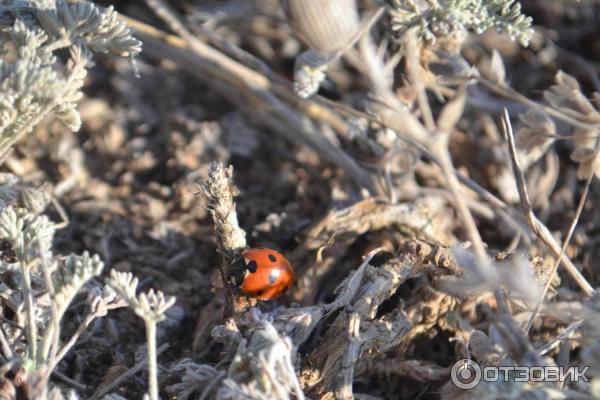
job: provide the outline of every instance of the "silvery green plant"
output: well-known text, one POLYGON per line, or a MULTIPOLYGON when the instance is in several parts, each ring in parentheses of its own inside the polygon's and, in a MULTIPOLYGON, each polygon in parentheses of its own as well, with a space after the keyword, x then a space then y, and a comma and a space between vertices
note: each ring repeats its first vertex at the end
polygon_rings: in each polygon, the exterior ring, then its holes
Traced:
POLYGON ((76 106, 82 95, 81 91, 88 69, 92 64, 92 52, 110 53, 131 58, 141 52, 141 43, 133 37, 124 22, 119 20, 117 14, 112 8, 102 9, 87 1, 72 3, 62 0, 0 0, 0 156, 6 153, 15 142, 31 131, 46 116, 53 115, 61 120, 73 132, 79 129, 81 122, 76 106), (57 56, 57 51, 68 49, 68 56, 66 62, 57 56))
MULTIPOLYGON (((0 239, 8 243, 12 252, 2 254, 2 269, 11 269, 19 272, 21 296, 25 317, 23 323, 26 333, 27 346, 19 346, 19 337, 12 338, 12 344, 7 337, 3 337, 3 351, 7 357, 13 357, 10 361, 14 366, 24 366, 28 372, 36 372, 46 382, 52 371, 72 346, 81 333, 91 322, 88 318, 66 344, 60 347, 60 324, 67 308, 88 282, 101 273, 103 265, 98 256, 90 256, 86 251, 81 255, 70 255, 66 257, 60 257, 53 255, 51 248, 56 226, 46 216, 38 214, 14 204, 9 204, 0 210, 0 239)), ((35 398, 47 398, 48 385, 40 385, 40 393, 35 393, 35 398)), ((98 301, 90 302, 93 316, 104 315, 98 311, 98 301)))
POLYGON ((491 28, 504 32, 513 40, 517 40, 524 46, 528 45, 533 33, 531 26, 532 18, 522 14, 520 2, 513 0, 391 0, 392 7, 390 13, 392 20, 392 29, 401 33, 416 26, 420 38, 430 43, 435 43, 438 38, 452 35, 461 31, 473 31, 479 34, 491 28))
MULTIPOLYGON (((53 294, 53 307, 55 307, 52 317, 52 321, 60 321, 72 300, 87 282, 101 273, 104 265, 97 255, 91 256, 85 251, 81 256, 71 255, 66 258, 56 272, 53 278, 52 288, 53 294)), ((43 337, 42 344, 36 356, 38 364, 46 361, 49 357, 53 341, 58 328, 55 324, 49 324, 46 328, 43 337)))
POLYGON ((119 272, 113 270, 109 280, 109 284, 123 299, 127 304, 138 316, 144 320, 146 331, 148 360, 149 398, 152 400, 159 400, 157 373, 156 334, 157 324, 165 319, 167 310, 175 304, 175 297, 166 297, 162 292, 151 289, 146 293, 136 294, 138 283, 138 279, 134 277, 131 273, 119 272))
MULTIPOLYGON (((32 394, 33 398, 63 398, 56 395, 61 392, 46 384, 52 372, 74 345, 79 337, 95 319, 106 315, 109 310, 126 306, 126 302, 108 285, 102 285, 94 281, 104 268, 104 264, 97 255, 91 255, 85 252, 81 255, 58 256, 52 253, 52 242, 58 226, 41 213, 48 201, 43 192, 26 186, 15 176, 8 174, 0 174, 0 241, 7 244, 0 255, 0 273, 7 273, 14 278, 14 285, 3 279, 0 285, 2 307, 14 310, 16 324, 23 326, 26 336, 23 340, 19 330, 1 330, 0 343, 3 354, 8 360, 6 369, 25 367, 27 374, 32 373, 44 381, 35 387, 40 390, 32 394), (76 330, 63 344, 60 340, 60 326, 66 311, 77 295, 86 289, 89 311, 76 330)), ((74 398, 72 392, 68 398, 74 398)))
POLYGON ((27 318, 27 325, 28 359, 34 361, 37 349, 37 323, 35 317, 35 308, 32 291, 31 276, 31 270, 36 266, 36 262, 42 254, 50 252, 50 246, 54 233, 54 229, 46 217, 32 214, 26 210, 9 206, 0 211, 0 238, 9 242, 15 254, 21 275, 22 282, 21 286, 27 318))

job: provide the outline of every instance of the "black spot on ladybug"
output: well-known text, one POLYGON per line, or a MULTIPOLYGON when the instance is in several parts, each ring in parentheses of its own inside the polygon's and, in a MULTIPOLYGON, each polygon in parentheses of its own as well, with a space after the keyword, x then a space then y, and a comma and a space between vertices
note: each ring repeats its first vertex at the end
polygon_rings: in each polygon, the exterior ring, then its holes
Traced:
POLYGON ((255 273, 257 270, 257 264, 253 259, 252 261, 248 262, 246 266, 248 270, 252 273, 255 273))
POLYGON ((276 256, 272 254, 269 254, 268 257, 271 262, 276 262, 277 260, 276 256))
POLYGON ((259 290, 255 292, 255 296, 260 296, 264 294, 264 291, 263 290, 259 290))

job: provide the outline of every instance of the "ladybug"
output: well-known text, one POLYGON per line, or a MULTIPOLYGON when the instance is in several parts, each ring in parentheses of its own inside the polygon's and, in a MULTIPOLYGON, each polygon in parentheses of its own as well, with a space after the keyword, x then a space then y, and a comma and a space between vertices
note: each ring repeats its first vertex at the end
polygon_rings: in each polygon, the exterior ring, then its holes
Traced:
POLYGON ((243 292, 260 300, 268 300, 277 298, 292 285, 294 278, 294 273, 291 265, 287 259, 280 253, 272 249, 266 248, 252 248, 242 252, 243 266, 243 276, 239 287, 243 292))

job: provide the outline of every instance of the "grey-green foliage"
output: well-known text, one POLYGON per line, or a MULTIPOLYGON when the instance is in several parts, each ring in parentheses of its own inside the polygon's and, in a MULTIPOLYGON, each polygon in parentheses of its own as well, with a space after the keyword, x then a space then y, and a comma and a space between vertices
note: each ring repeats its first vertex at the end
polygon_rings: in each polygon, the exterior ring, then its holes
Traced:
POLYGON ((435 42, 437 38, 450 35, 461 30, 472 30, 477 33, 481 33, 490 28, 494 28, 499 31, 507 33, 512 40, 517 40, 523 45, 527 46, 533 33, 531 26, 532 19, 522 14, 520 2, 513 0, 392 0, 393 7, 390 11, 392 18, 392 29, 402 32, 409 28, 416 27, 420 37, 430 42, 435 42))
POLYGON ((90 256, 88 252, 84 252, 81 256, 71 254, 65 259, 63 264, 58 270, 54 281, 55 292, 54 299, 57 305, 59 317, 62 317, 62 314, 68 305, 77 293, 87 282, 101 273, 104 265, 98 255, 90 256))
POLYGON ((110 53, 133 57, 141 51, 141 42, 134 38, 126 24, 117 19, 117 14, 112 8, 102 9, 89 2, 83 1, 72 4, 62 0, 40 0, 34 1, 0 0, 0 155, 4 154, 19 138, 28 133, 47 115, 53 114, 59 118, 72 130, 79 130, 80 120, 76 105, 82 95, 81 90, 94 52, 110 53), (59 49, 69 49, 69 56, 65 63, 55 55, 59 49))
POLYGON ((13 246, 17 259, 23 264, 30 265, 41 256, 48 256, 53 238, 55 229, 46 216, 33 214, 22 208, 17 208, 10 206, 3 209, 0 213, 0 238, 9 241, 13 246))

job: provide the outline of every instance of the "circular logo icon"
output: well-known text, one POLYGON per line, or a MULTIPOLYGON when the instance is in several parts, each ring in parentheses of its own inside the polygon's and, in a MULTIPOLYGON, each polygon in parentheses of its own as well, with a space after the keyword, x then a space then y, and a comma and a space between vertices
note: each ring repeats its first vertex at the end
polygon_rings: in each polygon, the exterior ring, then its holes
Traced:
POLYGON ((482 372, 480 367, 475 361, 468 359, 461 359, 454 363, 451 370, 451 380, 456 387, 467 390, 476 387, 482 379, 482 372))

